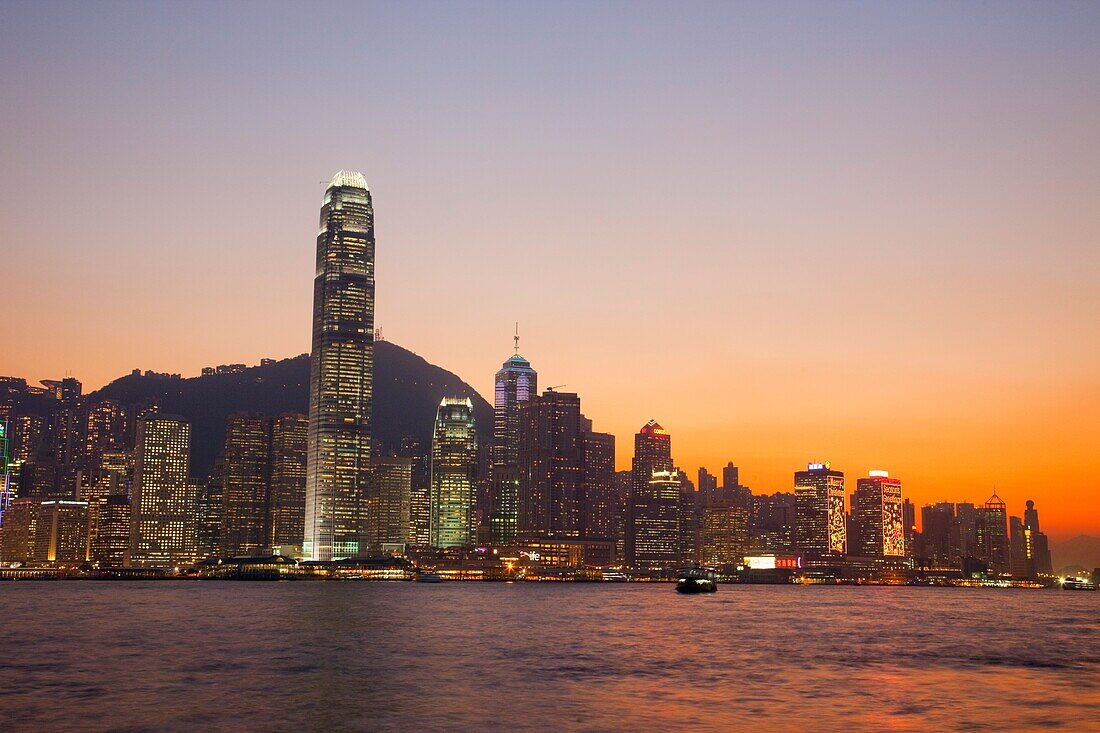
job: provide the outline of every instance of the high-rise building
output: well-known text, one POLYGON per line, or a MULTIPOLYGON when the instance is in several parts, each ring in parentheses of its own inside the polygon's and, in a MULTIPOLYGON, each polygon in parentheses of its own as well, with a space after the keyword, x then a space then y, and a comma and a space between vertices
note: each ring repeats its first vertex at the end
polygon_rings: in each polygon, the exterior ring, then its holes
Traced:
POLYGON ((698 468, 698 488, 702 501, 705 503, 715 500, 718 488, 718 481, 716 476, 712 474, 704 467, 698 468))
POLYGON ((41 505, 39 500, 32 498, 18 498, 13 500, 4 515, 4 522, 0 537, 0 562, 17 563, 31 563, 36 556, 35 549, 35 540, 37 533, 37 522, 41 505))
POLYGON ((270 537, 269 522, 269 497, 271 430, 271 421, 264 416, 238 413, 227 417, 224 457, 222 505, 219 554, 226 557, 264 554, 269 548, 270 537))
POLYGON ((585 420, 586 425, 583 434, 583 496, 581 512, 581 536, 594 539, 614 539, 614 516, 616 508, 616 497, 614 487, 615 465, 615 436, 608 433, 592 432, 590 422, 585 420))
POLYGON ((1009 557, 1008 518, 1005 504, 995 492, 983 506, 978 508, 976 513, 977 555, 986 565, 990 573, 1001 573, 1009 571, 1009 557))
POLYGON ((735 565, 743 562, 748 550, 748 529, 749 513, 747 508, 725 496, 716 498, 702 508, 700 552, 699 561, 705 565, 718 567, 735 565))
POLYGON ((818 558, 833 554, 846 554, 846 534, 844 488, 844 472, 832 470, 830 463, 809 463, 806 471, 797 471, 794 476, 795 492, 797 504, 796 533, 799 550, 810 558, 818 558))
POLYGON ((99 512, 96 535, 91 542, 90 558, 105 568, 114 568, 129 566, 129 548, 131 512, 130 499, 126 494, 113 494, 107 496, 99 512))
POLYGON ((131 507, 131 535, 130 552, 131 564, 137 566, 179 566, 193 563, 197 552, 197 489, 188 477, 191 427, 182 417, 157 413, 145 415, 137 424, 136 451, 131 507))
POLYGON ((796 546, 796 534, 795 530, 797 511, 797 499, 795 494, 779 492, 772 495, 755 496, 751 498, 750 537, 750 550, 755 554, 767 554, 792 553, 796 546))
POLYGON ((468 398, 443 398, 437 411, 432 448, 430 509, 430 541, 432 546, 441 548, 469 546, 474 540, 473 515, 477 460, 477 440, 472 401, 468 398))
POLYGON ((537 374, 528 361, 519 354, 517 333, 515 354, 505 361, 495 377, 494 408, 494 426, 490 470, 490 541, 497 546, 515 542, 519 529, 520 499, 520 408, 537 394, 537 374))
POLYGON ((1027 500, 1023 519, 1016 517, 1010 517, 1009 534, 1010 570, 1014 576, 1033 578, 1040 574, 1052 574, 1052 567, 1048 541, 1046 535, 1039 530, 1038 514, 1033 500, 1027 500))
POLYGON ((104 452, 121 452, 129 449, 127 415, 125 408, 119 403, 113 400, 104 400, 90 407, 87 414, 84 452, 86 457, 97 463, 99 458, 104 452))
POLYGON ((372 551, 378 551, 386 544, 408 544, 411 515, 412 485, 412 458, 389 457, 375 459, 372 466, 372 480, 367 501, 368 535, 369 546, 372 551))
MULTIPOLYGON (((628 499, 625 549, 626 563, 631 566, 639 566, 644 562, 648 562, 649 549, 640 557, 637 552, 636 543, 640 533, 645 534, 645 543, 650 544, 654 541, 653 532, 655 527, 666 527, 667 521, 664 492, 665 486, 651 486, 651 481, 657 472, 663 472, 666 480, 673 469, 670 434, 655 420, 649 420, 635 436, 635 449, 632 461, 630 495, 628 499)), ((674 535, 668 539, 675 548, 678 544, 679 525, 677 521, 674 535)), ((677 477, 676 504, 679 508, 679 482, 677 477)))
POLYGON ((88 525, 87 503, 82 501, 62 500, 47 500, 41 502, 36 520, 32 563, 80 564, 88 559, 87 529, 88 525))
POLYGON ((364 178, 359 172, 341 171, 331 179, 322 203, 317 248, 314 293, 306 499, 303 555, 314 560, 328 560, 359 555, 363 538, 363 504, 370 477, 375 281, 375 248, 373 204, 364 178))
POLYGON ((271 437, 270 520, 271 537, 269 543, 275 553, 301 557, 304 531, 304 514, 306 487, 308 429, 309 421, 306 415, 288 413, 275 418, 272 424, 271 437))
POLYGON ((546 390, 542 396, 534 398, 523 404, 520 411, 519 487, 520 495, 519 535, 524 538, 580 536, 581 516, 583 496, 583 460, 584 440, 581 421, 580 400, 577 394, 546 390))
POLYGON ((659 469, 653 471, 645 489, 634 494, 634 523, 633 560, 630 565, 639 568, 670 570, 683 564, 680 543, 680 504, 682 483, 678 472, 673 469, 665 470, 659 469))
POLYGON ((857 554, 869 557, 903 557, 905 553, 905 528, 902 510, 902 484, 899 479, 890 478, 887 471, 871 470, 868 477, 857 479, 857 490, 853 493, 851 510, 858 530, 859 545, 851 549, 857 554))

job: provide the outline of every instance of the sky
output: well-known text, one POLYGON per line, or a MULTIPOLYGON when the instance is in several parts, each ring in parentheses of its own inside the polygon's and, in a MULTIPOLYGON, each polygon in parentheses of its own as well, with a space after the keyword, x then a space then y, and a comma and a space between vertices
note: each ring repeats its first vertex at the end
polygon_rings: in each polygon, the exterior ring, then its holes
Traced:
POLYGON ((90 390, 136 368, 196 375, 203 366, 308 352, 316 226, 325 183, 340 168, 364 172, 375 200, 377 248, 377 324, 382 336, 460 375, 487 396, 519 321, 522 351, 547 385, 577 392, 596 428, 617 434, 619 467, 629 466, 633 432, 653 417, 672 433, 675 461, 690 473, 734 461, 754 491, 789 490, 795 469, 826 459, 853 479, 876 467, 900 478, 913 501, 984 501, 995 489, 1016 515, 1031 497, 1053 539, 1100 531, 1100 9, 1097 3, 111 3, 6 2, 0 3, 0 255, 7 316, 0 321, 0 372, 36 380, 72 373, 90 390))

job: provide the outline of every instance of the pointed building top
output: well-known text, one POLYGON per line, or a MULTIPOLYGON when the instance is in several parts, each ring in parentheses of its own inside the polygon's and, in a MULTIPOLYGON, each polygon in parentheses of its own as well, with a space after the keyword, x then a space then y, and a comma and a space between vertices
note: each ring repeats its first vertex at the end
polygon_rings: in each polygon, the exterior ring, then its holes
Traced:
POLYGON ((368 190, 367 183, 362 173, 354 171, 345 170, 341 170, 334 175, 330 181, 329 187, 350 187, 368 190))
POLYGON ((668 435, 667 431, 658 423, 655 420, 651 419, 640 429, 639 433, 646 435, 668 435))

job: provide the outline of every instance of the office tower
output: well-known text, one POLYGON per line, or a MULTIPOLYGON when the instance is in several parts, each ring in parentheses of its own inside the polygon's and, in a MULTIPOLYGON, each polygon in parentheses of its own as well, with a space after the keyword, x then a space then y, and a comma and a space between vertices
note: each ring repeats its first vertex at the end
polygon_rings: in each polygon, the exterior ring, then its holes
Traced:
MULTIPOLYGON (((652 542, 652 526, 663 526, 666 508, 660 495, 664 487, 651 488, 651 480, 656 472, 664 472, 666 478, 673 469, 670 434, 654 420, 649 420, 635 436, 635 449, 632 461, 631 489, 627 507, 627 522, 625 544, 626 563, 631 566, 639 566, 643 559, 635 550, 639 532, 647 532, 646 543, 652 542)), ((677 522, 675 534, 670 538, 673 545, 677 545, 679 528, 677 522)), ((678 507, 679 491, 677 486, 676 501, 678 507)))
POLYGON ((372 200, 363 175, 342 170, 332 178, 324 196, 317 239, 316 273, 314 292, 306 498, 303 556, 315 560, 328 560, 359 555, 363 531, 362 506, 370 476, 375 282, 374 278, 375 246, 372 200))
POLYGON ((587 425, 583 433, 583 476, 582 480, 583 492, 580 533, 582 537, 597 539, 614 539, 614 516, 616 508, 616 498, 614 486, 615 468, 615 438, 613 434, 593 432, 589 421, 585 421, 587 425))
POLYGON ((125 494, 113 494, 107 496, 99 513, 96 535, 91 541, 90 558, 104 568, 117 568, 129 565, 129 546, 131 510, 129 497, 125 494))
POLYGON ((59 466, 68 467, 83 454, 82 418, 84 403, 82 395, 82 384, 74 378, 67 377, 61 380, 43 380, 42 382, 53 394, 56 403, 51 422, 55 461, 59 466))
POLYGON ((983 506, 978 508, 976 513, 977 555, 986 565, 990 573, 996 574, 1008 571, 1008 521, 1005 503, 994 493, 983 506))
POLYGON ((533 398, 520 407, 519 479, 520 501, 519 534, 523 538, 579 536, 581 527, 581 501, 583 497, 583 438, 579 397, 575 394, 546 390, 542 396, 533 398))
POLYGON ((188 477, 191 425, 180 416, 152 413, 142 418, 137 425, 135 464, 131 508, 131 564, 137 566, 184 566, 194 561, 197 550, 197 490, 188 477))
POLYGON ((432 448, 430 514, 430 545, 441 548, 469 546, 474 541, 473 510, 477 460, 477 440, 472 403, 469 398, 443 398, 437 411, 432 448))
POLYGON ((633 557, 632 566, 639 568, 670 570, 683 564, 680 549, 680 498, 682 483, 678 472, 672 469, 665 470, 659 469, 653 471, 644 489, 635 493, 633 509, 634 526, 633 557))
POLYGON ((960 502, 955 504, 955 516, 953 530, 951 536, 951 554, 961 568, 963 559, 979 557, 978 540, 978 509, 974 504, 967 502, 960 502))
POLYGON ((30 564, 35 556, 35 541, 38 515, 40 510, 40 501, 33 498, 18 498, 13 500, 4 515, 4 522, 0 536, 0 562, 30 564))
POLYGON ((88 535, 89 555, 91 558, 91 548, 95 544, 102 513, 110 496, 129 493, 133 466, 130 453, 118 450, 95 453, 97 464, 81 472, 76 499, 88 503, 88 535))
POLYGON ((537 374, 528 361, 519 355, 517 334, 514 355, 505 361, 495 377, 494 408, 494 426, 490 470, 490 542, 496 546, 514 542, 518 534, 520 506, 519 489, 520 407, 537 395, 537 374))
POLYGON ((856 491, 852 494, 852 505, 851 509, 855 524, 858 528, 858 544, 851 547, 855 553, 867 557, 903 557, 905 553, 905 526, 902 511, 902 485, 900 479, 890 478, 887 471, 871 470, 868 477, 858 479, 856 491))
POLYGON ((612 480, 613 494, 612 535, 615 541, 615 548, 616 556, 621 562, 625 562, 626 537, 629 524, 629 505, 632 487, 633 474, 631 470, 615 471, 612 480))
POLYGON ((431 540, 430 525, 430 499, 431 493, 430 450, 426 450, 420 440, 407 435, 402 440, 397 453, 398 457, 409 458, 411 462, 411 482, 410 519, 408 533, 408 543, 415 547, 429 547, 431 540))
POLYGON ((808 557, 822 557, 832 554, 844 554, 846 550, 846 536, 844 496, 844 473, 832 470, 828 462, 808 464, 807 470, 795 472, 794 478, 797 507, 796 530, 798 549, 808 557))
POLYGON ((750 535, 750 549, 753 553, 762 554, 791 553, 795 549, 797 505, 796 494, 779 492, 772 495, 755 496, 751 498, 750 535))
POLYGON ((705 467, 698 468, 698 489, 701 500, 705 503, 713 500, 718 489, 717 477, 709 472, 705 467))
POLYGON ((200 560, 221 555, 221 538, 224 485, 224 455, 216 458, 212 473, 198 491, 196 518, 196 534, 197 556, 200 560))
POLYGON ((381 550, 385 544, 408 544, 411 514, 412 486, 412 458, 389 457, 375 459, 372 466, 372 478, 367 500, 368 536, 369 546, 372 551, 381 550))
POLYGON ((917 555, 916 550, 919 536, 916 523, 916 510, 914 505, 907 497, 903 501, 902 509, 903 527, 904 525, 905 556, 910 560, 916 559, 917 555))
POLYGON ((743 562, 748 550, 748 532, 749 514, 748 509, 734 500, 724 496, 719 496, 703 507, 701 521, 701 535, 699 561, 704 565, 716 567, 737 565, 743 562))
POLYGON ((53 563, 74 565, 86 561, 88 556, 87 527, 87 502, 67 500, 45 500, 40 503, 36 516, 31 563, 53 563))
POLYGON ((304 519, 308 434, 308 416, 288 413, 274 419, 271 430, 270 524, 271 537, 268 543, 275 553, 297 557, 301 557, 304 531, 304 519))
POLYGON ((269 547, 270 535, 268 494, 270 473, 271 422, 265 416, 237 413, 227 417, 223 472, 223 499, 220 535, 220 554, 225 557, 263 554, 269 547))
POLYGON ((0 529, 3 525, 3 514, 9 506, 13 498, 12 489, 12 482, 10 462, 10 417, 6 414, 0 421, 0 529))
POLYGON ((959 567, 959 560, 953 539, 955 532, 955 504, 948 502, 941 502, 936 504, 923 506, 921 510, 922 522, 922 546, 921 559, 931 567, 940 568, 959 567))
POLYGON ((1015 537, 1012 538, 1012 549, 1015 551, 1019 545, 1019 553, 1023 559, 1025 572, 1028 577, 1034 577, 1041 574, 1049 574, 1053 572, 1048 540, 1046 535, 1039 530, 1039 519, 1034 500, 1027 500, 1023 519, 1020 523, 1018 544, 1015 537))
POLYGON ((680 480, 680 492, 678 512, 679 529, 678 548, 681 564, 690 565, 697 562, 700 550, 701 511, 702 507, 694 484, 686 474, 676 469, 680 480))
POLYGON ((95 463, 103 453, 126 451, 129 447, 127 417, 126 409, 119 403, 113 400, 105 400, 89 407, 86 423, 84 454, 95 463))
POLYGON ((38 455, 42 447, 45 431, 45 423, 42 417, 34 415, 18 415, 14 422, 14 442, 11 453, 13 460, 24 464, 33 461, 38 455))

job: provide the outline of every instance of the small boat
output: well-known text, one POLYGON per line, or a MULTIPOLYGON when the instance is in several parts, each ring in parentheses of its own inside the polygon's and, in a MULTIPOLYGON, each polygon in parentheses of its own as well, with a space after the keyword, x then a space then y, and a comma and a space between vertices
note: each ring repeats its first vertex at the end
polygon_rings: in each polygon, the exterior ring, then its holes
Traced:
POLYGON ((690 594, 699 593, 713 593, 717 591, 717 584, 714 579, 713 574, 702 568, 690 568, 679 574, 676 585, 676 591, 680 593, 690 594))
POLYGON ((1096 590, 1096 584, 1089 579, 1073 576, 1065 578, 1062 582, 1062 588, 1066 590, 1096 590))
POLYGON ((442 578, 434 571, 421 571, 416 575, 415 580, 422 583, 438 583, 442 582, 442 578))

